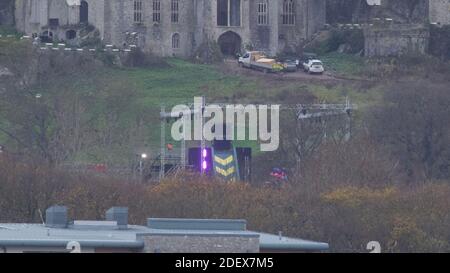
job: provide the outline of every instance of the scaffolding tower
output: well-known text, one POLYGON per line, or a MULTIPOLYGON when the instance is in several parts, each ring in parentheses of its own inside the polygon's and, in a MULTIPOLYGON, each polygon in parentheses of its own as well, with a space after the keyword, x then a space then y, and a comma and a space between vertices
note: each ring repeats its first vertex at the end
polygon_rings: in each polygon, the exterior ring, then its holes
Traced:
MULTIPOLYGON (((205 97, 202 97, 201 111, 195 111, 193 104, 188 105, 190 111, 186 113, 178 113, 166 112, 165 104, 161 106, 160 118, 161 124, 161 133, 159 163, 159 180, 162 180, 165 176, 167 172, 166 167, 169 159, 170 161, 169 165, 173 168, 184 170, 186 169, 186 140, 184 134, 181 140, 179 162, 175 164, 176 159, 172 156, 168 159, 166 152, 166 125, 169 120, 183 119, 187 114, 191 117, 198 118, 200 115, 201 129, 203 131, 204 117, 203 113, 207 106, 205 97)), ((345 104, 326 104, 328 103, 313 104, 278 105, 280 110, 288 110, 295 111, 297 120, 305 120, 318 119, 323 117, 338 116, 347 116, 346 129, 346 138, 348 141, 351 137, 351 125, 353 112, 358 109, 357 105, 351 103, 347 97, 345 104)), ((200 144, 201 152, 207 146, 202 131, 201 136, 200 144)), ((218 106, 225 109, 229 103, 213 103, 214 106, 218 106)), ((269 108, 272 105, 263 105, 269 108)), ((201 153, 202 160, 203 162, 203 153, 201 153)), ((240 104, 245 107, 249 105, 240 104)), ((255 105, 258 109, 258 105, 255 105)), ((185 134, 185 129, 183 133, 185 134)))

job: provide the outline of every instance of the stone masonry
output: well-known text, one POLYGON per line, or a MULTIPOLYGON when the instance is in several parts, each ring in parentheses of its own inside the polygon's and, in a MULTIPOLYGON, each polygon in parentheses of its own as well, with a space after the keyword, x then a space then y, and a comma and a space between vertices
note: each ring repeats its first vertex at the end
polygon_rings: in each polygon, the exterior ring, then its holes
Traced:
POLYGON ((429 28, 421 24, 413 25, 415 24, 375 24, 375 25, 364 27, 365 45, 365 56, 368 57, 391 56, 396 56, 404 54, 411 54, 418 53, 422 54, 426 53, 428 49, 429 37, 430 35, 429 28))
MULTIPOLYGON (((233 55, 246 49, 262 50, 271 55, 289 52, 296 52, 324 26, 326 18, 326 10, 327 0, 15 0, 15 19, 17 29, 29 35, 44 37, 57 42, 63 41, 73 44, 80 44, 80 37, 86 36, 86 29, 96 29, 95 37, 99 37, 103 42, 121 48, 137 45, 145 51, 160 56, 168 56, 191 57, 206 42, 216 41, 225 55, 233 55)), ((377 26, 365 28, 366 56, 393 55, 407 51, 425 51, 428 37, 427 30, 409 22, 410 25, 377 26)), ((429 22, 444 25, 450 24, 450 0, 422 0, 425 7, 423 23, 429 22)), ((381 8, 387 6, 393 0, 380 0, 381 8)))
POLYGON ((186 236, 178 235, 159 235, 151 234, 147 235, 143 234, 138 236, 138 239, 142 239, 144 242, 144 247, 143 252, 150 253, 232 253, 259 253, 259 236, 244 236, 240 235, 232 236, 224 236, 218 235, 214 236, 210 235, 190 235, 186 236))
POLYGON ((442 25, 450 25, 450 0, 429 0, 429 12, 430 22, 432 23, 436 23, 442 25))
POLYGON ((76 38, 83 26, 91 25, 98 30, 100 38, 107 44, 112 44, 118 47, 124 47, 134 44, 159 56, 171 56, 190 57, 201 44, 207 41, 217 41, 223 52, 232 55, 245 49, 254 49, 263 50, 272 55, 282 52, 294 52, 308 39, 325 25, 326 0, 16 0, 15 20, 17 28, 27 34, 36 36, 47 35, 54 40, 60 41, 76 38))

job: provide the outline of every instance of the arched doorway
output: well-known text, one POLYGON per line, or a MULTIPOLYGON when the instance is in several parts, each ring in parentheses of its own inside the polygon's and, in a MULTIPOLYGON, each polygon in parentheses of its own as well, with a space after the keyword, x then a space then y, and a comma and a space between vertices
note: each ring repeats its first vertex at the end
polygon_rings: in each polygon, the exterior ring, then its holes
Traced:
POLYGON ((89 11, 89 4, 85 1, 81 1, 80 10, 80 23, 88 23, 89 11))
POLYGON ((232 31, 227 31, 220 36, 218 40, 218 44, 219 44, 222 54, 231 56, 235 56, 238 53, 240 53, 241 49, 242 40, 240 36, 236 33, 232 31))

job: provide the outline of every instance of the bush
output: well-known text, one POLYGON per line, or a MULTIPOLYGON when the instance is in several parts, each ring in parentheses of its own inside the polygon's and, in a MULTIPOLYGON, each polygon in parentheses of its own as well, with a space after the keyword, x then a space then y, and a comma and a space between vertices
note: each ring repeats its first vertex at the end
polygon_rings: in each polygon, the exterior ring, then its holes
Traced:
POLYGON ((79 35, 81 40, 80 45, 80 47, 99 48, 101 48, 103 44, 100 36, 100 32, 99 31, 95 29, 95 27, 91 25, 88 25, 83 28, 80 31, 79 35))
POLYGON ((169 67, 169 64, 162 58, 156 56, 151 53, 145 53, 139 48, 135 48, 135 49, 128 53, 125 57, 123 61, 123 65, 127 67, 132 67, 147 68, 151 67, 156 68, 164 68, 169 67))
MULTIPOLYGON (((393 187, 377 190, 366 188, 350 187, 340 188, 323 195, 323 199, 328 205, 329 213, 340 219, 333 225, 334 230, 329 235, 336 239, 334 247, 336 247, 341 251, 355 251, 355 248, 364 251, 366 242, 375 240, 381 243, 383 252, 447 252, 450 247, 448 243, 448 233, 444 227, 449 224, 450 217, 443 212, 448 210, 449 202, 447 201, 450 190, 448 185, 430 185, 412 189, 393 187)), ((330 222, 322 223, 328 225, 333 224, 333 218, 330 222)))
POLYGON ((331 29, 327 35, 323 35, 316 38, 317 40, 311 42, 307 47, 306 45, 305 51, 312 52, 319 54, 325 54, 331 52, 337 51, 341 45, 348 45, 345 53, 354 54, 361 52, 364 48, 364 35, 362 30, 358 29, 347 30, 337 29, 331 29))
POLYGON ((147 185, 131 183, 123 180, 93 173, 72 173, 47 167, 42 165, 20 162, 4 154, 0 154, 0 222, 41 222, 40 214, 48 207, 55 204, 65 205, 69 207, 70 219, 103 219, 105 211, 112 206, 126 206, 130 208, 130 224, 145 224, 145 218, 152 217, 212 218, 248 219, 248 229, 274 233, 282 231, 284 235, 328 242, 332 252, 367 252, 365 247, 368 242, 375 240, 381 243, 383 252, 445 252, 450 250, 448 242, 450 235, 448 228, 450 224, 450 185, 433 183, 415 188, 400 186, 386 186, 375 188, 370 186, 336 185, 326 188, 305 187, 301 182, 279 189, 257 187, 235 182, 225 183, 188 173, 168 178, 158 185, 147 185))
POLYGON ((432 81, 448 81, 450 72, 450 63, 439 59, 433 56, 424 54, 413 54, 409 53, 398 57, 384 57, 368 59, 367 63, 362 72, 369 77, 385 79, 390 78, 398 79, 400 77, 406 77, 410 76, 430 79, 432 81))
POLYGON ((450 107, 450 96, 447 85, 431 84, 427 82, 415 82, 413 83, 400 83, 390 87, 384 96, 383 105, 374 107, 368 116, 370 135, 390 152, 396 158, 401 162, 401 166, 409 176, 411 180, 441 179, 445 180, 450 178, 450 151, 449 147, 450 139, 450 130, 448 126, 450 119, 448 114, 450 107))
POLYGON ((348 53, 352 54, 361 52, 364 48, 364 35, 362 29, 357 29, 353 30, 333 30, 330 41, 328 43, 328 52, 338 50, 339 46, 345 44, 349 45, 349 49, 348 53))
POLYGON ((192 60, 197 63, 208 64, 213 64, 223 62, 224 57, 221 51, 219 44, 215 41, 208 40, 204 42, 203 42, 194 53, 192 60))

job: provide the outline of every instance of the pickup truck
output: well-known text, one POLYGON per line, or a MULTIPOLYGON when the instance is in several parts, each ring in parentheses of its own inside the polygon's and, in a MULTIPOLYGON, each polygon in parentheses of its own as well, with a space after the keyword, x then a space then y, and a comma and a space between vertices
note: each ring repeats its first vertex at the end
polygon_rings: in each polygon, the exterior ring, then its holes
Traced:
POLYGON ((262 71, 265 73, 272 72, 279 72, 283 70, 284 68, 283 64, 280 63, 273 59, 266 57, 263 52, 257 51, 252 51, 245 53, 243 56, 239 57, 238 64, 243 67, 249 68, 262 71))

